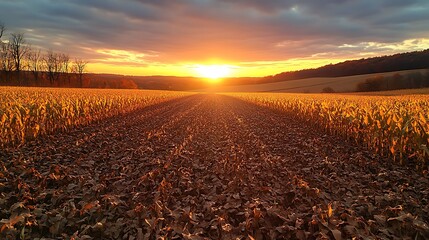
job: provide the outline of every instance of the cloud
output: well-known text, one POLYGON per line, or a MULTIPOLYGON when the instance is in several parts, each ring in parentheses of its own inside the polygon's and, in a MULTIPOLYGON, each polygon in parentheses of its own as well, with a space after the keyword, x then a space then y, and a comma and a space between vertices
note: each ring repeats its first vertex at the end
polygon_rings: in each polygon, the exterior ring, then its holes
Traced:
POLYGON ((116 58, 113 62, 120 62, 137 65, 153 62, 167 64, 204 62, 218 59, 227 62, 285 61, 298 58, 316 58, 338 56, 353 58, 366 53, 389 53, 416 49, 418 44, 408 43, 407 47, 385 48, 415 39, 429 39, 427 28, 429 24, 429 2, 425 0, 359 0, 328 0, 324 1, 296 0, 238 0, 234 1, 222 0, 184 0, 180 1, 158 0, 57 0, 2 0, 0 4, 0 20, 6 24, 10 32, 21 31, 34 46, 66 52, 72 55, 99 61, 104 56, 100 56, 99 49, 118 50, 142 56, 143 62, 136 60, 128 61, 116 58), (367 47, 370 42, 378 44, 367 47))
POLYGON ((156 53, 149 54, 144 54, 137 52, 113 49, 98 49, 94 51, 99 54, 99 58, 92 58, 96 61, 102 63, 113 65, 124 65, 129 66, 142 67, 146 66, 150 64, 152 59, 157 57, 156 53))

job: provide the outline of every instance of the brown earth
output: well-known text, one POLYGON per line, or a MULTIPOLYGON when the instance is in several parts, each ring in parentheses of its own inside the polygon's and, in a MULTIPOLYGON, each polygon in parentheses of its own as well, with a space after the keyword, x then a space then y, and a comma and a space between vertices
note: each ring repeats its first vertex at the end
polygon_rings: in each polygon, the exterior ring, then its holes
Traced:
POLYGON ((114 117, 64 134, 60 133, 31 142, 17 149, 4 149, 0 151, 0 239, 70 238, 81 239, 217 239, 352 239, 429 239, 429 181, 427 176, 410 167, 397 165, 341 138, 327 135, 312 126, 303 125, 291 116, 223 95, 208 94, 190 96, 151 106, 126 115, 114 117))

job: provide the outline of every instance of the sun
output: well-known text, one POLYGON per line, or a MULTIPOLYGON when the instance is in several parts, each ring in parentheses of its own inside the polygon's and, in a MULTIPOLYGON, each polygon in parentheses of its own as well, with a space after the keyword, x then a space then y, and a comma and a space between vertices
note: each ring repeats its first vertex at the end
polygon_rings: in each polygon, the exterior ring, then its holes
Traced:
POLYGON ((218 80, 218 79, 226 77, 230 75, 232 71, 230 66, 226 65, 198 65, 195 69, 195 70, 199 76, 205 78, 213 80, 218 80))

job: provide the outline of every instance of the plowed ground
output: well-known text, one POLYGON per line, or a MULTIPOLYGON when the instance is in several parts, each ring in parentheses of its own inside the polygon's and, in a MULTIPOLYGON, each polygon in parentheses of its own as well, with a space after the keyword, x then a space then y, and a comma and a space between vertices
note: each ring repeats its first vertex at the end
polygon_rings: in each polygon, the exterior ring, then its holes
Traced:
POLYGON ((60 133, 31 142, 17 149, 1 150, 0 183, 0 238, 21 238, 130 239, 237 239, 346 239, 354 237, 358 239, 429 239, 428 177, 410 167, 397 165, 341 138, 330 136, 311 126, 301 124, 291 116, 223 95, 208 94, 191 96, 151 106, 129 114, 108 119, 64 134, 60 133))

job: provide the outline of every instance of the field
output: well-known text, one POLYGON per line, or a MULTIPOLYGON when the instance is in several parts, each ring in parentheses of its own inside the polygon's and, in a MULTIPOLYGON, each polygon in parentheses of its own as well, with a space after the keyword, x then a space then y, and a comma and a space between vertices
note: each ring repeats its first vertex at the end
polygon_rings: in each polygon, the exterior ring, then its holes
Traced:
POLYGON ((349 95, 374 96, 394 96, 413 95, 425 95, 429 94, 429 88, 422 88, 418 89, 407 89, 388 91, 371 92, 349 93, 345 93, 349 95))
POLYGON ((429 196, 428 163, 429 95, 390 96, 371 96, 312 94, 258 94, 243 93, 209 94, 170 92, 93 90, 20 89, 2 88, 0 92, 2 120, 2 148, 0 155, 0 239, 66 238, 74 239, 352 239, 429 239, 429 196), (63 109, 51 111, 33 109, 63 109), (40 129, 34 134, 36 123, 40 129))
POLYGON ((429 96, 423 95, 404 95, 386 97, 378 96, 370 96, 303 94, 229 94, 231 95, 256 104, 285 112, 306 123, 315 125, 331 134, 340 135, 363 145, 381 155, 387 155, 394 159, 398 159, 402 163, 407 159, 417 159, 417 166, 425 167, 429 158, 429 96))
POLYGON ((83 125, 112 116, 129 112, 139 108, 171 99, 183 96, 188 94, 182 92, 152 91, 122 90, 68 89, 7 87, 0 87, 0 124, 0 146, 5 146, 13 144, 17 145, 25 143, 29 139, 35 138, 41 135, 45 135, 57 131, 64 131, 77 126, 83 125))
POLYGON ((405 70, 407 71, 402 71, 360 75, 356 75, 344 77, 309 78, 303 79, 278 82, 261 84, 242 85, 234 86, 224 86, 216 88, 215 91, 220 92, 273 92, 296 93, 321 93, 325 87, 330 87, 337 92, 351 92, 356 90, 357 84, 364 81, 369 78, 379 76, 392 76, 397 73, 403 75, 418 72, 424 73, 426 70, 405 70))

